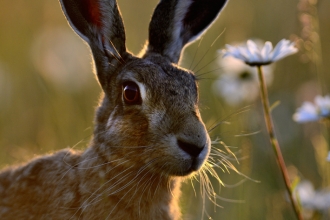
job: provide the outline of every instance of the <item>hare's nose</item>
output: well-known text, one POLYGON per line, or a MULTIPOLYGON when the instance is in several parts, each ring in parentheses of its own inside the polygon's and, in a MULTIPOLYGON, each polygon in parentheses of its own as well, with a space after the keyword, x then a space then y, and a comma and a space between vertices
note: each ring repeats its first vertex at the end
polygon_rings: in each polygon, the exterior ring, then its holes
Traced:
POLYGON ((190 156, 194 157, 198 157, 198 156, 201 152, 204 149, 205 145, 201 146, 199 146, 195 144, 189 143, 179 140, 177 142, 179 147, 185 152, 189 154, 190 156))

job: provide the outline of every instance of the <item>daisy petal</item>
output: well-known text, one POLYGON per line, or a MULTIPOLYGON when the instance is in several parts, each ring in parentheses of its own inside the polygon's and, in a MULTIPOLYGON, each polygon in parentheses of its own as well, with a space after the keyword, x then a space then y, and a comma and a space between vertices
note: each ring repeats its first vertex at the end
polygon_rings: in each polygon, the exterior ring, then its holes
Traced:
POLYGON ((261 55, 264 59, 265 62, 270 61, 270 52, 272 51, 273 47, 272 43, 268 41, 267 41, 264 46, 261 52, 261 55))
POLYGON ((286 39, 282 39, 274 48, 271 42, 266 42, 261 50, 254 41, 248 40, 245 47, 241 46, 234 47, 226 44, 227 52, 225 52, 225 56, 232 56, 243 61, 244 62, 252 66, 257 65, 266 65, 284 58, 285 57, 294 54, 299 50, 294 46, 294 43, 286 39))
POLYGON ((316 96, 314 100, 314 103, 308 102, 303 103, 301 107, 297 109, 297 112, 293 115, 293 119, 297 122, 302 123, 312 121, 317 121, 325 118, 329 118, 330 116, 330 97, 328 96, 323 97, 321 96, 316 96))

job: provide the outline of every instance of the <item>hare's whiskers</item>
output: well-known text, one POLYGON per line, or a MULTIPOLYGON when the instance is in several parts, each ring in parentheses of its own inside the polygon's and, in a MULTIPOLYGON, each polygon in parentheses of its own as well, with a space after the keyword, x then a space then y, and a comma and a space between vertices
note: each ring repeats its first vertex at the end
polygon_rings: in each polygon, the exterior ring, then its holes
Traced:
POLYGON ((192 60, 190 65, 188 69, 192 69, 191 68, 194 62, 198 51, 200 47, 201 43, 203 40, 203 36, 202 36, 199 41, 198 45, 196 49, 192 60))
POLYGON ((196 175, 193 176, 195 177, 190 177, 189 180, 193 190, 195 197, 197 196, 196 190, 194 185, 193 182, 194 178, 196 178, 196 175))
MULTIPOLYGON (((201 78, 201 76, 214 72, 219 70, 223 69, 223 67, 219 67, 219 68, 214 69, 200 74, 196 75, 196 80, 199 81, 203 80, 204 79, 208 79, 206 78, 201 78)), ((212 79, 214 79, 213 77, 212 79)))
MULTIPOLYGON (((152 199, 151 191, 150 191, 152 187, 150 187, 148 188, 147 199, 150 198, 150 202, 152 199)), ((158 179, 156 175, 154 179, 150 184, 150 186, 154 186, 154 184, 155 180, 161 181, 159 180, 162 179, 158 177, 158 179)))
POLYGON ((249 179, 245 178, 241 180, 236 183, 232 184, 225 184, 224 182, 224 186, 227 188, 233 188, 237 187, 241 185, 249 179))
MULTIPOLYGON (((198 77, 202 75, 204 75, 207 73, 198 74, 199 72, 200 71, 216 60, 217 60, 220 55, 217 56, 210 61, 202 67, 196 71, 195 72, 196 76, 198 77)), ((221 68, 218 68, 212 71, 215 71, 224 67, 219 67, 221 68)), ((211 70, 210 72, 212 72, 211 70)))
MULTIPOLYGON (((107 184, 113 180, 115 178, 125 172, 133 167, 133 166, 126 168, 125 170, 120 173, 119 173, 113 177, 109 179, 109 180, 104 183, 97 189, 85 200, 81 206, 85 207, 85 203, 87 203, 90 198, 95 195, 96 195, 97 192, 101 189, 107 184)), ((129 162, 129 160, 125 160, 124 162, 120 163, 115 166, 111 168, 111 170, 127 162, 129 162)), ((106 171, 109 172, 111 171, 106 171)))
MULTIPOLYGON (((157 161, 155 160, 159 158, 154 158, 154 159, 150 161, 141 168, 140 169, 133 179, 127 184, 124 186, 127 186, 133 182, 135 181, 135 179, 140 175, 138 174, 142 173, 152 162, 157 161)), ((133 188, 132 186, 124 195, 116 204, 112 209, 108 216, 105 218, 108 219, 109 217, 116 208, 118 205, 133 188)), ((136 192, 131 196, 131 200, 133 198, 136 192)), ((139 182, 143 179, 142 177, 139 182)), ((127 187, 122 188, 124 189, 127 187)), ((138 184, 139 186, 139 183, 138 184)))
MULTIPOLYGON (((116 180, 115 184, 110 187, 110 189, 108 188, 102 191, 101 193, 97 194, 96 193, 94 194, 95 196, 94 198, 90 200, 90 198, 89 198, 85 201, 88 202, 85 206, 84 204, 83 210, 81 211, 83 211, 89 206, 96 204, 104 199, 99 197, 106 195, 108 196, 112 194, 106 194, 107 190, 108 191, 127 180, 129 177, 133 172, 134 171, 130 171, 122 177, 117 181, 116 180)), ((105 184, 103 184, 101 188, 105 187, 105 184)), ((123 172, 124 173, 126 170, 123 171, 123 172)), ((130 168, 132 168, 131 166, 130 168)), ((114 192, 113 194, 115 194, 114 192)))
MULTIPOLYGON (((107 190, 103 190, 101 193, 97 194, 95 193, 98 191, 104 187, 105 187, 105 185, 109 183, 113 178, 110 178, 112 179, 103 184, 96 190, 94 191, 92 195, 87 198, 83 203, 79 209, 81 209, 81 213, 83 213, 85 209, 89 206, 96 204, 101 201, 104 199, 99 197, 105 195, 106 191, 107 190), (91 198, 94 196, 95 196, 93 199, 91 198)), ((130 171, 121 178, 120 181, 116 181, 115 184, 117 185, 124 181, 129 177, 129 175, 133 173, 133 171, 130 171), (125 178, 126 176, 127 178, 125 178)), ((132 168, 134 166, 132 166, 121 172, 124 173, 128 170, 132 168)))
MULTIPOLYGON (((147 168, 148 164, 151 164, 152 161, 149 162, 149 163, 143 166, 133 178, 134 179, 132 179, 127 183, 123 186, 115 191, 108 194, 107 194, 108 196, 116 194, 121 191, 125 189, 138 178, 140 173, 142 172, 147 168)), ((120 183, 123 182, 121 177, 121 179, 118 180, 115 185, 113 185, 102 192, 102 193, 106 193, 109 192, 109 191, 120 183)), ((142 180, 144 176, 143 176, 140 181, 142 180)), ((130 198, 134 197, 135 193, 134 195, 130 198)), ((156 157, 155 159, 157 159, 156 157)), ((153 161, 155 161, 154 159, 153 161)))
MULTIPOLYGON (((210 50, 216 42, 225 31, 225 28, 216 38, 213 42, 209 47, 206 52, 205 52, 201 58, 197 63, 192 69, 193 70, 196 68, 205 57, 210 50)), ((208 62, 207 66, 209 64, 208 62)))
POLYGON ((124 195, 116 204, 112 209, 106 218, 107 220, 111 215, 112 213, 121 201, 133 188, 132 188, 128 190, 124 195))
POLYGON ((153 200, 158 190, 161 183, 162 183, 163 177, 164 176, 165 176, 163 172, 162 172, 159 179, 158 183, 155 190, 154 191, 154 195, 152 196, 152 200, 153 200))
MULTIPOLYGON (((120 159, 117 159, 106 162, 96 165, 89 167, 78 167, 79 170, 85 170, 99 167, 109 164, 119 161, 123 160, 123 158, 118 158, 120 159)), ((85 160, 84 162, 86 162, 85 160)))
MULTIPOLYGON (((137 190, 137 188, 139 184, 136 186, 135 187, 136 189, 134 194, 133 195, 126 204, 125 208, 130 205, 130 203, 132 200, 137 190)), ((154 172, 151 178, 156 174, 154 172)), ((150 174, 152 172, 146 172, 150 174)), ((142 196, 142 194, 140 197, 141 200, 142 196)), ((156 178, 154 179, 157 179, 157 175, 156 178)), ((147 178, 147 180, 146 183, 148 180, 147 178)))
POLYGON ((230 114, 223 119, 217 121, 221 121, 219 122, 215 122, 216 124, 211 126, 211 128, 208 128, 208 133, 211 133, 214 129, 220 125, 225 123, 228 120, 233 117, 248 111, 250 110, 250 106, 246 106, 242 108, 237 111, 234 112, 230 114))
POLYGON ((152 178, 155 174, 154 172, 151 177, 145 181, 146 182, 142 185, 141 186, 141 187, 144 186, 142 190, 142 192, 140 196, 139 203, 138 201, 139 206, 138 204, 139 210, 139 215, 140 217, 140 213, 141 207, 140 209, 141 201, 141 200, 145 191, 149 187, 152 182, 152 180, 151 182, 152 178))

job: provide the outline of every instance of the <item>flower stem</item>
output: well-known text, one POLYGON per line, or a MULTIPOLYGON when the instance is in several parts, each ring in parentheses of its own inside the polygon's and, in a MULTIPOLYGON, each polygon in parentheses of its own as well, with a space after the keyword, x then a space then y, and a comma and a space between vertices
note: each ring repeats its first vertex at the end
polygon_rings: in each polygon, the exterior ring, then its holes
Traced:
POLYGON ((293 195, 291 184, 289 177, 288 172, 286 168, 285 162, 282 155, 278 141, 275 135, 273 121, 270 113, 270 109, 267 90, 263 74, 262 69, 260 65, 257 66, 258 70, 258 73, 260 85, 261 100, 262 100, 265 121, 271 144, 275 153, 277 162, 280 168, 282 176, 284 180, 286 187, 287 190, 289 194, 290 200, 295 212, 297 219, 302 220, 303 220, 303 218, 298 205, 295 201, 293 195))

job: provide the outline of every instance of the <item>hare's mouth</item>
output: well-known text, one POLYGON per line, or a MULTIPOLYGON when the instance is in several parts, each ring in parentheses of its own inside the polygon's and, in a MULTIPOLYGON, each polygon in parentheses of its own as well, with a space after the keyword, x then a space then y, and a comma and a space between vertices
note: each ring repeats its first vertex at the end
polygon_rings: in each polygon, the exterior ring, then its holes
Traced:
POLYGON ((201 168, 207 159, 209 154, 208 147, 205 147, 198 156, 193 156, 183 153, 182 157, 183 161, 181 159, 181 164, 180 162, 176 168, 177 168, 178 172, 174 172, 176 173, 173 175, 180 176, 187 176, 201 169, 201 168))
POLYGON ((172 173, 173 176, 187 176, 193 173, 198 171, 201 167, 201 163, 202 165, 203 163, 200 159, 196 158, 195 159, 191 159, 193 160, 188 164, 190 165, 186 164, 185 163, 184 168, 178 169, 177 172, 172 173), (187 166, 185 166, 185 165, 189 165, 187 166))
POLYGON ((200 168, 201 167, 200 162, 197 158, 194 158, 191 165, 190 169, 189 169, 191 172, 198 171, 200 168))

